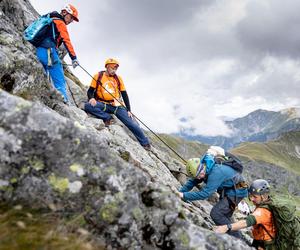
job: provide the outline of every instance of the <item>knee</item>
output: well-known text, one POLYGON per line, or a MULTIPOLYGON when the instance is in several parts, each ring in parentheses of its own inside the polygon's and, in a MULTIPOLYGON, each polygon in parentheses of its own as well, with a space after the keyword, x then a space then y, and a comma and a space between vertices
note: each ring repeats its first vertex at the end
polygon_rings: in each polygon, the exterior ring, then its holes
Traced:
POLYGON ((210 214, 211 218, 217 217, 215 216, 218 214, 216 209, 214 206, 211 210, 210 214))
POLYGON ((210 213, 210 216, 215 223, 217 223, 219 220, 219 218, 225 216, 223 215, 222 215, 221 211, 215 207, 213 207, 210 213))
POLYGON ((84 103, 84 109, 87 113, 88 112, 94 107, 88 102, 85 102, 87 103, 84 103))

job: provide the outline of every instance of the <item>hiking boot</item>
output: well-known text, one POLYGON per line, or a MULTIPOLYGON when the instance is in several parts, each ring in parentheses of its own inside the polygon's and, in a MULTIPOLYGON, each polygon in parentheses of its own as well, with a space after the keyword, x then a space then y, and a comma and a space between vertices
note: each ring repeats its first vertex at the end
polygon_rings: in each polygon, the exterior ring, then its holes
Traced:
POLYGON ((109 127, 110 125, 115 124, 115 120, 112 118, 106 121, 104 121, 105 127, 109 127))
POLYGON ((151 145, 149 144, 145 144, 147 145, 142 145, 143 147, 146 151, 150 151, 151 149, 151 145))

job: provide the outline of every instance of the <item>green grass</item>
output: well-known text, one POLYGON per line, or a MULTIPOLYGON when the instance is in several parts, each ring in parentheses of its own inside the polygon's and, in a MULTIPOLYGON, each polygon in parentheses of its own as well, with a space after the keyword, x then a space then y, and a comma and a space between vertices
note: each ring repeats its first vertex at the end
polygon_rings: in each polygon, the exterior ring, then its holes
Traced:
POLYGON ((31 210, 20 207, 9 207, 1 205, 0 208, 0 250, 9 250, 14 249, 27 250, 35 249, 82 250, 104 249, 104 247, 98 245, 92 240, 87 232, 79 226, 83 224, 82 216, 77 216, 68 221, 62 219, 56 214, 43 211, 31 210), (82 231, 77 231, 79 227, 82 231))
POLYGON ((270 141, 266 143, 248 142, 242 144, 230 151, 239 156, 247 158, 254 161, 259 161, 273 164, 284 168, 293 172, 298 175, 300 175, 300 158, 295 149, 297 145, 300 149, 300 130, 295 132, 290 132, 285 134, 277 140, 270 141))

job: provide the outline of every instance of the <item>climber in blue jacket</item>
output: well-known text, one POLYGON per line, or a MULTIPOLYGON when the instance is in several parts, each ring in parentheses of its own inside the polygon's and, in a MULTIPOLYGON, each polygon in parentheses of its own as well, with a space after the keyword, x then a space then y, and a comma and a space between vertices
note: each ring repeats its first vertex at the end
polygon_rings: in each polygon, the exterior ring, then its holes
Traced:
MULTIPOLYGON (((203 200, 209 198, 214 192, 218 192, 220 196, 219 202, 212 208, 210 215, 216 225, 226 225, 231 223, 231 218, 235 208, 242 199, 248 196, 248 188, 244 178, 241 174, 241 170, 235 168, 225 161, 225 153, 223 149, 219 147, 212 146, 202 158, 193 158, 187 161, 186 168, 187 172, 191 177, 181 188, 176 194, 185 201, 203 200), (201 190, 195 191, 190 191, 195 187, 203 181, 205 185, 201 190), (216 161, 216 157, 220 158, 224 157, 224 161, 219 164, 216 161)), ((233 236, 241 238, 241 233, 228 230, 228 233, 233 236)))

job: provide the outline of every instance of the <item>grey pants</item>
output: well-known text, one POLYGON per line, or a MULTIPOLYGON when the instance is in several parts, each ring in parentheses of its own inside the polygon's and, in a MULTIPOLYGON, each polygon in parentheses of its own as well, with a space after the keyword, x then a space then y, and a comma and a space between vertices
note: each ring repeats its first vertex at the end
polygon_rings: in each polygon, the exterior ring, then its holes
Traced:
MULTIPOLYGON (((227 197, 223 197, 225 198, 220 199, 218 203, 213 207, 210 213, 210 215, 212 219, 215 223, 217 225, 225 225, 230 224, 232 223, 231 218, 233 214, 235 207, 240 202, 242 198, 238 198, 232 197, 233 198, 227 197)), ((238 231, 232 231, 227 234, 229 234, 235 237, 242 239, 242 234, 238 231)))

